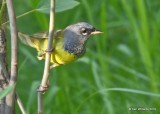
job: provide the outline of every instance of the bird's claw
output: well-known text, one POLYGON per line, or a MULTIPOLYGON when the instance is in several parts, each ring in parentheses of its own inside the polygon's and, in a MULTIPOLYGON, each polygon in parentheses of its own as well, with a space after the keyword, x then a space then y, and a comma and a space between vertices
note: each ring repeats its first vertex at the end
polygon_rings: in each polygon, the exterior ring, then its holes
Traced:
POLYGON ((52 53, 54 49, 52 48, 49 50, 45 49, 47 50, 43 50, 38 53, 38 57, 42 57, 44 54, 48 53, 52 53))
POLYGON ((46 86, 44 86, 40 85, 37 89, 37 92, 39 92, 43 94, 48 90, 49 86, 47 83, 46 86))
POLYGON ((52 48, 48 50, 47 48, 45 51, 47 53, 52 53, 54 49, 52 48))
POLYGON ((46 52, 45 51, 41 51, 38 53, 38 57, 42 57, 46 52))

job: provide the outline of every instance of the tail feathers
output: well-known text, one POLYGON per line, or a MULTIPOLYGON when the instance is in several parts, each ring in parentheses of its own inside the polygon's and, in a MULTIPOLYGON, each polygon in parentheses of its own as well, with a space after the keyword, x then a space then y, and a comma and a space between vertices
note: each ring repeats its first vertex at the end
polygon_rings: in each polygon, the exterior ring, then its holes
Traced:
POLYGON ((35 45, 33 41, 32 42, 32 38, 29 38, 31 37, 23 33, 19 32, 18 31, 18 35, 21 41, 25 44, 34 48, 35 48, 35 45))

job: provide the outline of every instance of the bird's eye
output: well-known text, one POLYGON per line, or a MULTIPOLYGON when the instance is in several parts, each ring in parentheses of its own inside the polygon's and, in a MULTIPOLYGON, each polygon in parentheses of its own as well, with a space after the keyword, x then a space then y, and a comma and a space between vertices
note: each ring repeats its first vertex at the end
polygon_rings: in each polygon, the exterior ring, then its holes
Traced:
POLYGON ((88 32, 86 28, 82 28, 81 30, 81 34, 85 36, 86 34, 87 36, 88 32))

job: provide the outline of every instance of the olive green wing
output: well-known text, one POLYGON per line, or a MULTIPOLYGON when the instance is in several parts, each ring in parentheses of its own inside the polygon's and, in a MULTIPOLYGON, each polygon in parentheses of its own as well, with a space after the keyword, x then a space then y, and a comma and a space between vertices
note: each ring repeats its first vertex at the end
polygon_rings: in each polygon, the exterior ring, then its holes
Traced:
MULTIPOLYGON (((25 33, 18 32, 18 35, 21 41, 25 44, 32 47, 37 49, 38 51, 45 50, 47 49, 48 39, 48 32, 42 32, 31 35, 23 34, 25 33)), ((55 42, 57 38, 62 38, 59 36, 62 36, 62 32, 63 34, 62 30, 59 30, 55 32, 54 35, 55 39, 54 37, 53 44, 55 42)))
MULTIPOLYGON (((29 35, 33 38, 39 39, 48 38, 49 33, 47 32, 39 32, 41 33, 36 33, 32 35, 29 35)), ((63 31, 62 30, 58 30, 54 32, 54 37, 57 38, 62 35, 63 31)))
POLYGON ((29 36, 36 39, 43 39, 48 38, 48 32, 38 32, 40 33, 36 33, 32 35, 29 36))

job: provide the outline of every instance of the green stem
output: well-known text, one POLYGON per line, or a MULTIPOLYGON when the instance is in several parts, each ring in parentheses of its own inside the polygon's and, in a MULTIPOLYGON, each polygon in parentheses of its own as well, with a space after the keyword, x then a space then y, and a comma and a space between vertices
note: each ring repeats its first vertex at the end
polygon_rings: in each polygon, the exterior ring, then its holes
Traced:
MULTIPOLYGON (((31 13, 32 13, 38 9, 34 9, 32 10, 27 12, 20 15, 15 18, 18 19, 31 13)), ((3 25, 8 24, 10 22, 8 21, 7 21, 2 24, 3 25)))

